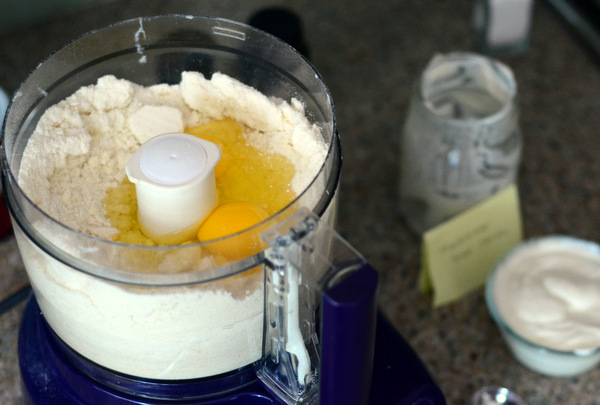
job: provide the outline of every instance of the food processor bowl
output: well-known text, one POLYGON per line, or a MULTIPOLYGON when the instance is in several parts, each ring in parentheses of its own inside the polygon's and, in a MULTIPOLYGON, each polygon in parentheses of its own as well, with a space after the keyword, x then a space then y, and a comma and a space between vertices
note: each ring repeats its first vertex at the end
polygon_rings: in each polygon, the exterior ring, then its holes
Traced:
POLYGON ((331 96, 320 75, 306 59, 291 47, 273 36, 243 24, 216 18, 181 15, 168 15, 124 21, 84 35, 53 54, 36 68, 18 89, 7 111, 2 148, 3 182, 19 247, 37 302, 52 331, 70 348, 86 359, 115 372, 155 380, 185 380, 216 376, 246 367, 261 358, 264 296, 263 278, 264 250, 247 257, 231 259, 211 253, 211 246, 224 240, 175 246, 142 246, 119 243, 88 235, 58 222, 32 202, 18 184, 24 149, 41 116, 48 108, 104 75, 111 75, 145 86, 161 83, 178 84, 184 71, 197 71, 209 78, 215 71, 228 75, 268 96, 288 101, 295 99, 300 101, 310 122, 318 126, 328 150, 325 160, 307 188, 289 205, 253 228, 225 238, 227 242, 238 243, 275 226, 304 206, 332 225, 335 219, 336 194, 340 171, 341 157, 331 96))

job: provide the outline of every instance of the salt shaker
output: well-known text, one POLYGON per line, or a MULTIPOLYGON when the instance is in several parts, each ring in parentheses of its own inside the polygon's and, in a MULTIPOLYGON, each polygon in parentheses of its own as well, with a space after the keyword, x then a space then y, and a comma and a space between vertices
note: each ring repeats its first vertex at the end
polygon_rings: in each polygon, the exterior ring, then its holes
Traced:
POLYGON ((473 15, 473 23, 481 51, 490 55, 512 55, 521 53, 527 50, 529 42, 529 38, 533 5, 533 0, 476 0, 473 15))
POLYGON ((521 134, 518 122, 517 87, 512 71, 504 64, 484 56, 472 53, 451 53, 434 56, 425 69, 413 90, 409 111, 403 130, 403 138, 401 144, 401 174, 400 191, 401 209, 408 223, 417 233, 421 233, 459 213, 516 181, 522 146, 521 134))

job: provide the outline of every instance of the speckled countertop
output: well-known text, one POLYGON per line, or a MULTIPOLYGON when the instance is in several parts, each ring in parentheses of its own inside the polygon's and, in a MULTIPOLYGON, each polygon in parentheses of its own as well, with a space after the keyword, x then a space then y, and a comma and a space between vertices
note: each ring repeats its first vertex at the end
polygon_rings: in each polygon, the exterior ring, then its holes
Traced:
MULTIPOLYGON (((0 86, 11 94, 31 70, 52 51, 83 33, 123 19, 156 14, 177 13, 219 16, 245 22, 254 11, 268 5, 285 5, 301 15, 312 60, 330 88, 335 103, 344 156, 339 223, 339 231, 368 258, 381 273, 380 306, 422 358, 451 404, 465 404, 471 393, 481 385, 504 385, 520 393, 529 404, 561 404, 582 405, 600 402, 600 368, 571 379, 549 378, 528 371, 512 358, 487 313, 481 289, 455 303, 434 310, 430 304, 431 297, 418 292, 416 286, 420 262, 420 240, 410 233, 396 207, 399 159, 398 140, 409 97, 409 88, 434 53, 475 49, 471 21, 473 4, 472 0, 322 1, 317 0, 240 2, 232 0, 196 1, 123 0, 76 12, 64 17, 0 34, 0 86)), ((530 48, 525 54, 501 59, 513 69, 519 85, 521 120, 525 147, 519 182, 526 237, 560 233, 600 242, 600 72, 595 58, 545 2, 538 0, 534 8, 530 48)), ((19 373, 16 357, 18 326, 23 307, 23 303, 0 316, 0 404, 20 403, 19 373)), ((24 269, 13 238, 0 240, 0 298, 26 284, 24 269)))

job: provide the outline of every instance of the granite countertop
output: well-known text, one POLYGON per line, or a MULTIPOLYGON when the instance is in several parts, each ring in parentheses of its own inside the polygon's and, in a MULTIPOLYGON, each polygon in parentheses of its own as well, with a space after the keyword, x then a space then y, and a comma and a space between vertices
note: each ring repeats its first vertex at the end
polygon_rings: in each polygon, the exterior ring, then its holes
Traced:
MULTIPOLYGON (((474 390, 483 385, 502 385, 517 391, 530 405, 547 404, 579 405, 596 403, 600 393, 600 367, 574 378, 549 378, 527 370, 513 359, 487 312, 481 288, 456 302, 436 309, 431 307, 431 296, 417 291, 421 246, 419 238, 410 232, 398 210, 399 135, 408 104, 410 87, 429 59, 437 52, 475 50, 475 41, 471 21, 474 1, 407 0, 358 2, 349 0, 329 2, 315 0, 238 2, 233 0, 190 1, 122 0, 79 11, 54 19, 0 34, 0 86, 11 94, 32 69, 50 53, 85 32, 127 18, 168 13, 210 15, 245 21, 259 8, 271 5, 287 6, 301 15, 312 62, 323 76, 333 95, 343 147, 344 163, 340 193, 339 230, 381 272, 380 306, 421 357, 451 404, 464 404, 474 390)), ((600 140, 600 74, 595 57, 544 0, 535 3, 529 50, 522 55, 500 58, 513 69, 518 83, 524 147, 519 183, 525 237, 553 234, 566 234, 600 242, 600 140)), ((0 404, 17 404, 21 399, 16 353, 19 321, 24 307, 22 303, 0 316, 0 404)), ((0 298, 26 285, 25 271, 12 236, 0 241, 0 298)))

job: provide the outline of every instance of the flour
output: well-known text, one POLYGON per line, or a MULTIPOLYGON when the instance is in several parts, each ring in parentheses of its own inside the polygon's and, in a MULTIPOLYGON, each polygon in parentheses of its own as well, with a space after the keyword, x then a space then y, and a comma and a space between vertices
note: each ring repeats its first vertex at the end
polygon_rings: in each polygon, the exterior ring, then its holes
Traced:
MULTIPOLYGON (((227 116, 239 122, 249 143, 260 149, 282 153, 297 170, 291 186, 297 194, 302 193, 316 176, 325 160, 327 148, 318 128, 305 118, 302 104, 295 99, 290 103, 272 99, 224 75, 214 74, 210 81, 197 73, 184 73, 181 84, 144 87, 110 76, 101 77, 95 85, 83 87, 45 112, 25 148, 18 182, 29 198, 50 216, 72 228, 108 240, 116 231, 107 220, 102 203, 108 187, 116 187, 126 178, 125 165, 134 151, 146 140, 161 133, 176 132, 227 116)), ((68 265, 45 252, 18 228, 15 232, 32 286, 45 318, 57 334, 71 347, 88 359, 117 372, 153 379, 176 380, 208 377, 235 370, 257 361, 261 356, 263 317, 263 276, 260 268, 210 282, 179 286, 133 286, 90 275, 68 265)), ((141 268, 147 259, 158 273, 205 270, 216 267, 215 259, 195 245, 170 250, 127 249, 123 246, 57 230, 50 222, 33 223, 37 231, 58 250, 79 260, 88 260, 122 270, 128 270, 129 260, 141 268)), ((321 191, 315 191, 304 202, 315 205, 321 191)))
POLYGON ((107 188, 117 186, 125 177, 125 165, 132 153, 146 140, 161 133, 176 132, 214 120, 229 117, 239 122, 249 143, 259 149, 282 154, 294 165, 296 172, 290 187, 298 194, 306 188, 318 172, 327 152, 318 127, 309 123, 304 114, 303 106, 297 101, 287 102, 271 99, 259 92, 225 75, 216 73, 210 81, 198 72, 184 72, 180 85, 158 85, 145 87, 111 76, 104 76, 94 85, 83 87, 45 112, 34 131, 24 152, 19 181, 26 194, 46 213, 72 228, 103 238, 110 238, 116 231, 106 217, 102 203, 107 188))

